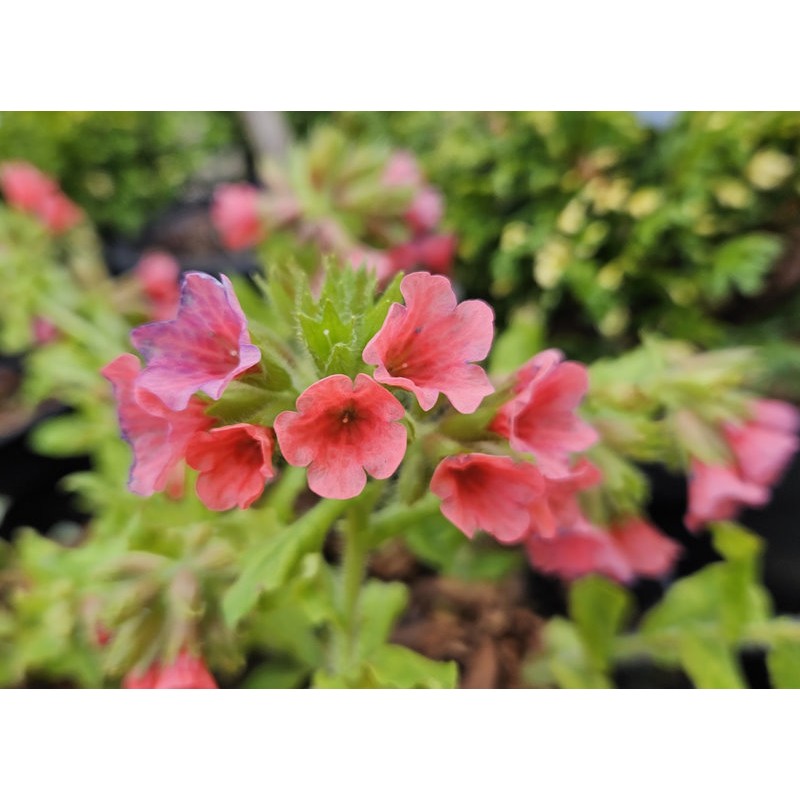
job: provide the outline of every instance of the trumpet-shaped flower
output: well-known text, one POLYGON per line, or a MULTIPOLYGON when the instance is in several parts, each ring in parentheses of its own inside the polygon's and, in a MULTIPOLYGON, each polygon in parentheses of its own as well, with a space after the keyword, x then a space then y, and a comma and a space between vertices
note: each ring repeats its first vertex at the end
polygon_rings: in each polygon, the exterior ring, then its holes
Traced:
POLYGON ((308 484, 312 490, 323 497, 344 499, 359 495, 366 483, 366 473, 377 479, 388 478, 398 467, 406 451, 406 429, 399 421, 404 415, 403 406, 393 395, 366 375, 358 374, 354 384, 348 376, 333 375, 316 382, 302 393, 296 403, 297 411, 285 411, 277 416, 274 427, 283 456, 290 464, 308 468, 308 484))
POLYGON ((154 395, 136 386, 137 379, 140 375, 139 359, 130 354, 123 354, 106 366, 101 372, 112 384, 117 402, 120 425, 123 437, 131 446, 134 457, 130 472, 128 486, 132 492, 146 496, 165 489, 174 475, 175 467, 184 459, 189 442, 194 435, 209 428, 214 420, 204 413, 204 403, 193 397, 186 408, 177 412, 168 408, 154 395))
POLYGON ((177 318, 170 321, 149 323, 133 330, 131 340, 144 357, 146 366, 137 382, 138 386, 156 395, 171 410, 182 410, 195 392, 204 392, 213 399, 219 399, 230 381, 260 362, 260 350, 251 343, 244 315, 228 278, 223 274, 220 281, 204 273, 190 272, 185 274, 182 284, 177 318))
POLYGON ((262 493, 265 485, 276 475, 272 464, 273 438, 271 431, 264 427, 243 423, 211 429, 197 434, 188 445, 186 459, 188 465, 200 473, 196 483, 196 491, 202 502, 209 508, 216 511, 227 510, 237 506, 243 509, 248 508, 262 493))
POLYGON ((696 531, 708 522, 734 518, 744 506, 759 507, 770 501, 771 489, 796 453, 800 444, 797 433, 800 422, 800 413, 793 406, 779 401, 759 400, 752 404, 750 418, 741 423, 723 425, 723 433, 733 458, 726 464, 708 464, 693 458, 689 482, 688 507, 684 522, 689 530, 696 531))
POLYGON ((400 287, 406 306, 393 303, 381 328, 364 349, 363 358, 366 363, 377 365, 374 376, 377 381, 409 390, 414 393, 423 411, 431 409, 442 392, 460 413, 473 413, 483 398, 493 392, 493 388, 483 369, 473 362, 486 358, 493 336, 493 311, 485 302, 473 300, 457 303, 455 295, 447 278, 420 272, 404 276, 400 287))
POLYGON ((547 539, 532 537, 525 543, 530 562, 539 569, 570 581, 594 572, 623 583, 630 583, 638 577, 660 578, 671 570, 681 550, 679 545, 640 518, 630 518, 605 531, 585 521, 553 538, 547 539))
POLYGON ((531 524, 531 508, 543 491, 543 480, 538 470, 531 464, 515 461, 509 457, 474 453, 447 457, 436 467, 430 485, 431 491, 442 499, 441 513, 471 539, 478 530, 485 531, 501 542, 509 544, 523 540, 531 524))
POLYGON ((178 656, 172 664, 164 665, 157 663, 152 666, 143 674, 131 673, 124 678, 121 688, 128 689, 215 689, 219 688, 214 678, 201 658, 192 655, 184 650, 178 656))
POLYGON ((260 192, 256 187, 246 184, 229 184, 218 187, 215 193, 211 213, 213 223, 220 235, 225 247, 232 250, 244 249, 258 244, 266 235, 266 228, 259 209, 260 192))
POLYGON ((547 350, 534 357, 518 372, 514 397, 501 408, 491 425, 491 429, 507 438, 514 449, 533 454, 544 473, 550 475, 562 475, 568 470, 569 454, 587 449, 597 441, 597 435, 593 428, 578 417, 574 412, 588 389, 588 378, 585 366, 574 362, 562 362, 563 354, 557 350, 547 350))

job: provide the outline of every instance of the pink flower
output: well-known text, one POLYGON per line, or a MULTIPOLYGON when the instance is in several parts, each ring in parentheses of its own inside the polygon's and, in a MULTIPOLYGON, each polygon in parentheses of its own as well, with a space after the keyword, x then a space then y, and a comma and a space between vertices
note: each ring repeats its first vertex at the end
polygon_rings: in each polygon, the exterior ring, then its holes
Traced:
POLYGON ((122 688, 127 689, 215 689, 219 688, 202 659, 192 655, 183 650, 172 664, 168 665, 154 664, 144 674, 138 675, 132 672, 123 679, 122 688))
POLYGON ((560 532, 571 530, 587 523, 583 515, 578 498, 580 492, 601 482, 602 474, 596 466, 584 458, 563 474, 556 476, 543 476, 543 492, 534 502, 531 508, 531 526, 527 534, 544 538, 553 538, 560 532))
POLYGON ((438 235, 428 235, 417 242, 417 257, 420 265, 426 267, 435 273, 444 274, 449 274, 451 268, 457 242, 456 237, 450 234, 442 234, 438 235))
POLYGON ((266 227, 260 214, 260 191, 255 187, 245 184, 229 184, 218 187, 215 192, 211 213, 212 220, 226 247, 233 250, 244 249, 258 244, 266 235, 266 227))
POLYGON ((406 389, 414 393, 422 409, 428 411, 436 402, 441 391, 460 413, 472 413, 479 406, 482 399, 494 390, 483 369, 472 362, 486 358, 493 336, 493 311, 485 302, 472 300, 457 304, 455 295, 447 278, 420 272, 404 276, 400 286, 406 305, 393 304, 381 328, 364 349, 363 358, 366 363, 378 365, 373 376, 378 382, 406 389))
POLYGON ((75 226, 84 217, 81 209, 62 193, 58 192, 45 198, 37 210, 37 215, 49 231, 54 234, 60 234, 75 226))
POLYGON ((572 580, 594 572, 620 582, 629 583, 637 577, 660 578, 671 570, 681 551, 680 546, 640 518, 630 518, 615 525, 607 532, 585 521, 551 539, 532 537, 526 543, 526 548, 532 564, 541 571, 555 574, 567 580, 572 580))
POLYGON ((212 429, 197 434, 187 446, 186 462, 200 473, 196 485, 197 495, 208 508, 217 511, 227 510, 237 506, 243 509, 247 508, 262 494, 265 484, 276 475, 272 465, 273 437, 269 429, 251 424, 242 423, 212 429))
POLYGON ((150 304, 152 318, 157 321, 162 321, 174 318, 178 311, 180 292, 178 280, 180 275, 180 267, 177 261, 169 254, 162 252, 151 252, 142 257, 136 265, 135 272, 141 284, 142 289, 150 304))
POLYGON ((32 319, 31 326, 31 331, 34 341, 39 345, 45 345, 56 341, 60 335, 60 331, 54 323, 45 317, 36 316, 32 319))
POLYGON ((495 432, 508 438, 513 449, 533 454, 545 474, 556 475, 563 474, 567 467, 570 453, 584 450, 597 442, 597 434, 591 426, 581 420, 574 412, 588 389, 587 369, 582 365, 574 362, 562 362, 563 354, 557 350, 548 350, 540 353, 523 366, 518 373, 514 397, 501 408, 490 427, 495 432))
POLYGON ((416 195, 406 213, 406 220, 416 234, 424 234, 433 230, 440 223, 443 213, 443 202, 441 194, 431 186, 424 186, 416 195))
POLYGON ((407 151, 395 151, 387 161, 382 178, 383 184, 387 186, 419 186, 422 182, 422 178, 417 161, 413 154, 407 151))
POLYGON ((406 429, 399 421, 404 415, 403 405, 387 391, 364 374, 358 374, 354 383, 345 375, 333 375, 316 382, 302 393, 296 403, 297 412, 285 411, 277 416, 274 427, 283 456, 291 465, 308 467, 308 484, 312 490, 323 497, 344 499, 357 496, 366 484, 366 473, 377 479, 385 479, 392 475, 402 461, 406 448, 406 429))
POLYGON ((509 544, 522 540, 531 525, 530 508, 543 490, 543 480, 537 469, 529 463, 515 461, 508 457, 473 453, 445 458, 435 469, 430 485, 431 491, 442 499, 441 513, 471 539, 477 530, 483 530, 501 542, 509 544))
POLYGON ((797 431, 800 426, 800 413, 792 405, 772 400, 759 400, 752 403, 750 419, 738 424, 729 423, 723 426, 723 433, 732 455, 732 461, 727 464, 708 464, 692 458, 688 497, 688 510, 683 522, 689 530, 696 531, 708 522, 726 520, 735 517, 744 506, 760 507, 769 501, 772 488, 799 448, 797 431))
POLYGON ((50 232, 59 234, 69 229, 79 222, 83 215, 81 210, 61 192, 57 183, 27 162, 6 163, 0 169, 0 186, 9 204, 16 209, 37 216, 50 232))
POLYGON ((0 186, 9 205, 21 211, 33 214, 37 213, 47 198, 59 192, 57 184, 50 178, 30 164, 22 162, 4 163, 0 169, 0 186))
POLYGON ((137 382, 138 386, 156 395, 171 410, 185 409, 193 393, 202 391, 216 401, 232 380, 258 363, 260 359, 260 350, 251 344, 246 320, 227 276, 221 275, 221 282, 204 273, 190 272, 184 275, 177 318, 171 321, 150 323, 136 328, 131 335, 132 342, 144 357, 146 365, 137 382))
POLYGON ((136 386, 137 379, 140 375, 139 359, 130 354, 123 354, 106 366, 100 373, 112 383, 117 402, 120 425, 124 439, 131 445, 134 455, 128 485, 132 492, 146 496, 165 489, 174 475, 175 467, 184 459, 190 438, 213 425, 213 419, 204 413, 204 404, 194 397, 184 410, 176 412, 168 408, 153 394, 136 386))
POLYGON ((725 437, 736 458, 742 477, 747 481, 769 487, 776 482, 800 446, 796 432, 800 426, 800 412, 789 404, 772 400, 758 400, 751 405, 752 418, 739 425, 731 424, 724 426, 725 437))
POLYGON ((769 487, 744 480, 734 466, 708 464, 692 459, 688 491, 688 509, 683 522, 689 530, 695 532, 701 528, 708 522, 732 519, 737 516, 743 506, 757 507, 766 504, 770 497, 769 487))

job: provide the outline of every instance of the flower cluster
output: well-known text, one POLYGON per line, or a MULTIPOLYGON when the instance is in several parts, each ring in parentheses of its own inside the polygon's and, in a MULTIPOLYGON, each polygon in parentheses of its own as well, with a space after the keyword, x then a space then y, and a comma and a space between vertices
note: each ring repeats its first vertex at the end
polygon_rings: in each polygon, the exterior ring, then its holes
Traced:
MULTIPOLYGON (((273 356, 252 343, 247 322, 229 280, 196 273, 184 274, 176 318, 143 325, 132 332, 132 340, 143 360, 123 354, 103 370, 116 392, 121 428, 134 453, 130 489, 144 495, 181 485, 185 463, 199 474, 194 488, 209 509, 248 508, 276 476, 275 456, 306 470, 309 489, 324 498, 347 499, 361 495, 368 478, 387 480, 401 467, 408 448, 407 429, 417 429, 430 471, 430 491, 441 500, 440 512, 470 539, 481 530, 503 544, 522 546, 534 567, 570 580, 595 571, 621 582, 664 575, 673 567, 681 548, 628 507, 605 506, 605 513, 587 513, 587 500, 605 503, 604 473, 585 453, 598 442, 598 432, 577 413, 588 390, 588 369, 552 349, 537 354, 496 390, 480 363, 488 355, 493 337, 493 309, 478 300, 458 301, 448 278, 420 271, 405 276, 398 287, 403 301, 389 304, 378 330, 365 336, 348 375, 326 368, 327 359, 316 359, 321 378, 294 388, 307 372, 298 372, 272 416, 219 419, 216 404, 234 383, 258 395, 260 380, 268 381, 273 356), (466 418, 466 437, 446 421, 466 418)), ((766 503, 770 488, 797 449, 800 414, 782 402, 757 401, 746 420, 726 422, 722 429, 732 457, 729 464, 693 463, 687 524, 693 530, 708 521, 732 517, 741 506, 766 503)), ((323 340, 332 332, 326 328, 318 332, 323 340)))
POLYGON ((251 425, 215 426, 215 419, 206 413, 208 402, 200 393, 217 400, 231 381, 260 362, 260 352, 250 341, 245 318, 227 276, 220 281, 201 273, 187 273, 182 284, 179 308, 175 320, 150 323, 133 330, 132 341, 144 358, 144 368, 135 356, 124 353, 105 367, 102 373, 114 386, 122 434, 132 447, 134 458, 129 481, 131 491, 144 495, 164 490, 185 461, 200 473, 196 487, 199 498, 211 509, 222 510, 238 506, 245 509, 259 497, 267 481, 274 477, 272 462, 273 441, 270 430, 251 425))
POLYGON ((30 164, 23 162, 9 162, 0 166, 0 187, 9 205, 18 210, 34 216, 53 234, 60 234, 75 226, 82 218, 82 211, 68 198, 62 193, 57 183, 30 164))
MULTIPOLYGON (((215 193, 210 216, 225 248, 237 250, 255 246, 276 234, 290 234, 297 241, 297 249, 310 244, 318 255, 332 253, 355 268, 365 265, 374 270, 382 283, 398 273, 424 270, 440 274, 449 274, 455 253, 456 241, 454 235, 438 232, 445 206, 441 194, 424 180, 417 161, 411 153, 399 151, 375 160, 368 150, 360 156, 372 166, 323 174, 312 152, 308 157, 308 185, 296 186, 297 175, 277 173, 268 180, 269 190, 263 190, 248 184, 230 184, 219 187, 215 193), (299 198, 307 196, 309 190, 321 192, 313 214, 306 210, 299 198), (317 206, 323 207, 330 199, 332 203, 328 213, 320 216, 317 206), (369 204, 362 208, 362 198, 370 198, 369 204)), ((326 151, 330 144, 322 137, 317 149, 326 151)))
POLYGON ((749 418, 739 423, 727 423, 722 426, 722 432, 730 457, 723 463, 706 463, 693 457, 689 485, 689 505, 685 520, 686 527, 695 532, 709 522, 727 520, 736 516, 742 508, 762 506, 769 501, 772 488, 800 446, 797 434, 800 427, 800 411, 785 402, 763 399, 753 401, 749 409, 749 418))

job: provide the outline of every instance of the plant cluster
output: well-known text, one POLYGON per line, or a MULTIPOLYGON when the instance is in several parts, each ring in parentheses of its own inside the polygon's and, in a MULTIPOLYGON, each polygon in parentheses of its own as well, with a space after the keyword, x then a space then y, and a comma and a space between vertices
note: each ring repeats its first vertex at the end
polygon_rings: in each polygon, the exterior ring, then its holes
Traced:
POLYGON ((28 529, 0 551, 0 684, 44 681, 149 688, 217 686, 452 687, 459 681, 456 664, 434 661, 391 641, 408 601, 407 586, 370 575, 370 561, 389 541, 401 541, 424 565, 460 577, 498 578, 527 564, 570 583, 571 620, 550 621, 541 654, 532 653, 528 679, 535 685, 608 685, 615 665, 637 657, 681 667, 700 685, 741 683, 733 658, 738 648, 766 647, 779 685, 800 685, 795 652, 799 627, 793 619, 773 617, 757 576, 758 539, 729 522, 742 507, 763 505, 798 446, 799 412, 787 403, 761 398, 752 385, 757 353, 744 348, 701 353, 693 344, 652 336, 626 355, 584 365, 540 346, 525 315, 517 315, 497 337, 493 308, 482 300, 459 300, 449 279, 415 255, 416 270, 350 254, 355 250, 384 253, 437 236, 438 211, 418 225, 411 209, 440 207, 408 155, 368 149, 348 155, 335 135, 297 154, 284 184, 276 171, 264 190, 221 188, 214 217, 232 247, 260 241, 269 262, 253 280, 180 271, 167 255, 150 254, 125 278, 107 276, 87 217, 73 213, 69 225, 54 225, 41 209, 61 194, 51 181, 26 166, 16 187, 6 182, 0 216, 3 283, 14 299, 16 316, 2 329, 4 348, 25 349, 24 397, 31 406, 55 396, 72 410, 35 426, 31 442, 50 456, 89 452, 93 468, 66 481, 90 515, 89 523, 41 535, 28 529), (640 625, 623 628, 631 601, 622 585, 671 575, 681 548, 646 517, 646 462, 663 464, 689 478, 688 526, 699 534, 709 524, 724 562, 676 582, 640 625), (297 246, 295 263, 268 249, 297 246), (35 270, 16 267, 34 257, 35 270), (329 205, 309 211, 322 195, 329 205))

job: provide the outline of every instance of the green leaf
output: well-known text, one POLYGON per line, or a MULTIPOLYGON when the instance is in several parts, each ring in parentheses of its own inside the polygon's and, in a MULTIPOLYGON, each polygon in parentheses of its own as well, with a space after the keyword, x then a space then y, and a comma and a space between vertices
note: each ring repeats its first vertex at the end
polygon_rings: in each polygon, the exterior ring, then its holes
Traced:
POLYGON ((394 624, 405 608, 408 600, 408 590, 405 584, 397 582, 388 583, 371 579, 363 588, 360 596, 358 644, 359 657, 364 661, 373 652, 386 642, 393 628, 394 624))
POLYGON ((586 688, 611 688, 612 685, 606 675, 594 667, 588 654, 584 640, 575 625, 559 616, 549 622, 543 632, 543 648, 537 659, 526 666, 526 677, 534 686, 546 685, 554 683, 563 688, 579 689, 586 688))
POLYGON ((623 588, 600 576, 589 576, 574 583, 570 589, 569 600, 570 615, 576 626, 584 642, 595 667, 601 670, 606 668, 610 661, 615 635, 621 628, 632 606, 630 594, 623 588))
POLYGON ((97 426, 91 421, 74 414, 70 414, 43 421, 36 426, 31 434, 31 442, 34 450, 39 453, 57 457, 69 456, 88 452, 97 440, 98 433, 97 426))
POLYGON ((800 642, 779 642, 770 649, 767 655, 767 663, 773 688, 780 689, 800 689, 800 642))
POLYGON ((207 413, 227 424, 246 422, 268 427, 272 425, 277 414, 282 411, 294 408, 296 394, 292 391, 272 391, 240 381, 233 381, 226 389, 222 397, 208 407, 207 413))
POLYGON ((457 687, 458 671, 456 662, 442 662, 434 661, 399 645, 387 644, 377 649, 370 657, 366 665, 367 681, 375 688, 394 688, 398 689, 409 688, 447 689, 457 687))
POLYGON ((295 664, 279 661, 273 661, 256 668, 246 678, 242 684, 241 688, 248 689, 292 689, 301 686, 306 679, 309 673, 306 667, 295 664))
POLYGON ((279 588, 287 579, 304 554, 320 548, 328 530, 345 508, 345 501, 324 499, 291 525, 278 532, 257 549, 244 554, 245 567, 236 581, 226 592, 222 602, 223 614, 228 625, 232 627, 253 608, 261 595, 279 588))
POLYGON ((680 635, 679 650, 681 665, 697 688, 702 689, 730 689, 745 688, 746 684, 732 650, 721 638, 688 631, 680 635))
POLYGON ((747 296, 755 295, 761 290, 765 277, 781 252, 783 245, 779 236, 762 233, 751 233, 728 241, 716 249, 712 256, 710 273, 707 284, 707 291, 710 298, 715 301, 724 300, 732 291, 737 290, 747 296))

